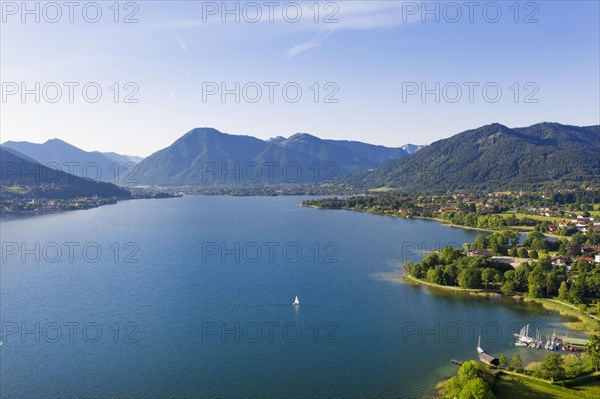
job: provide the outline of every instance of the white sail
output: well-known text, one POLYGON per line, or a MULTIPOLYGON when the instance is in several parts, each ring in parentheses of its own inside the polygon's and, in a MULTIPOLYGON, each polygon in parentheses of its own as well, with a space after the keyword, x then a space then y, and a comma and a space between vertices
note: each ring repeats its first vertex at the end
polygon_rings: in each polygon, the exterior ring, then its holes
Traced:
POLYGON ((300 303, 298 297, 299 296, 296 296, 294 301, 293 304, 294 305, 299 305, 300 303))
POLYGON ((533 342, 534 340, 533 338, 529 336, 529 324, 528 324, 522 328, 518 335, 514 334, 518 337, 516 345, 519 346, 527 346, 533 342))
POLYGON ((479 336, 477 348, 477 352, 480 353, 484 353, 484 351, 481 347, 481 337, 479 336))

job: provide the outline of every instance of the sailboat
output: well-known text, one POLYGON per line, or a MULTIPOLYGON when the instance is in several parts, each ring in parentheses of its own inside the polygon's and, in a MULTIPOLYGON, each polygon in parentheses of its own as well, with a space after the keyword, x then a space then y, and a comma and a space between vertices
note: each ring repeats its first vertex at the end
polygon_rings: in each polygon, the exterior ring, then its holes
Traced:
POLYGON ((529 335, 529 324, 528 324, 522 328, 519 334, 515 334, 515 335, 518 339, 516 343, 514 344, 517 346, 527 346, 532 343, 533 339, 529 335))
POLYGON ((477 348, 477 352, 481 354, 482 353, 484 353, 484 351, 481 347, 481 338, 479 335, 479 338, 477 348))
POLYGON ((299 296, 296 296, 294 301, 293 304, 294 305, 296 306, 300 304, 298 297, 299 296))

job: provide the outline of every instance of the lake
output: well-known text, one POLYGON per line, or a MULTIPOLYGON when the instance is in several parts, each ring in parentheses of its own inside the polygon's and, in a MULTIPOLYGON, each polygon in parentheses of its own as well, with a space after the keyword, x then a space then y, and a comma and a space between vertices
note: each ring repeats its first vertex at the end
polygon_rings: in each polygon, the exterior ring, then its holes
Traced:
POLYGON ((544 351, 510 348, 513 333, 529 322, 547 331, 566 332, 558 315, 531 304, 519 304, 507 299, 466 296, 386 281, 380 275, 398 270, 405 259, 418 261, 422 254, 451 242, 457 245, 476 239, 477 231, 453 228, 431 221, 385 217, 346 211, 322 210, 298 206, 303 197, 213 197, 189 196, 174 199, 125 201, 95 209, 1 221, 2 261, 0 272, 0 316, 3 344, 0 348, 0 396, 13 398, 138 397, 151 398, 174 397, 368 397, 421 398, 431 393, 436 382, 457 370, 449 361, 475 359, 477 339, 480 334, 485 351, 496 356, 519 352, 525 360, 541 357, 544 351), (291 306, 296 294, 301 305, 291 306))

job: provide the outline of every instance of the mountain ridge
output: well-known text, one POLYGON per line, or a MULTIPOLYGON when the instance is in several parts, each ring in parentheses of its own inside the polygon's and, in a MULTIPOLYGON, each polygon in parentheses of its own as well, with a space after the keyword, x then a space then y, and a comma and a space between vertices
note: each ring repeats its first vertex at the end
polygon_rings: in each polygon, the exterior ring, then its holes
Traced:
POLYGON ((330 178, 347 174, 360 169, 378 166, 390 160, 408 155, 403 150, 357 142, 326 140, 307 133, 297 133, 287 138, 280 136, 267 140, 262 140, 252 136, 224 133, 212 128, 203 127, 190 130, 170 145, 152 154, 140 162, 138 174, 139 181, 148 184, 197 185, 237 184, 241 183, 256 184, 289 183, 319 183, 330 178), (261 178, 255 179, 243 175, 243 169, 250 165, 254 167, 254 172, 261 174, 261 178), (228 172, 233 167, 240 177, 228 179, 228 172), (299 176, 290 176, 287 169, 294 169, 299 176), (273 165, 277 170, 265 170, 273 165))
POLYGON ((542 122, 528 127, 510 128, 499 123, 495 123, 468 130, 435 142, 408 157, 393 161, 373 171, 360 171, 338 181, 342 183, 364 188, 386 187, 417 192, 450 192, 458 190, 484 190, 501 191, 511 189, 533 189, 549 186, 579 185, 591 182, 597 185, 600 179, 600 126, 581 127, 550 122, 542 122))
POLYGON ((2 188, 3 196, 19 196, 10 187, 26 188, 34 197, 52 199, 63 199, 81 197, 91 197, 95 196, 103 197, 131 198, 130 192, 111 183, 90 180, 61 171, 49 168, 37 162, 33 162, 26 158, 20 156, 17 150, 7 149, 2 145, 0 149, 0 184, 2 188))

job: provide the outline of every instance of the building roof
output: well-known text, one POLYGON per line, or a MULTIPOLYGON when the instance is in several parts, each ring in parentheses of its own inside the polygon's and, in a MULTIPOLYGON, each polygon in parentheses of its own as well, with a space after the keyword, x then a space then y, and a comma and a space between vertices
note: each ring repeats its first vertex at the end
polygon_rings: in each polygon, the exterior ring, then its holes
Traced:
POLYGON ((497 359, 494 357, 485 353, 480 353, 479 356, 480 361, 481 361, 487 364, 494 365, 498 365, 499 363, 498 359, 497 359))

